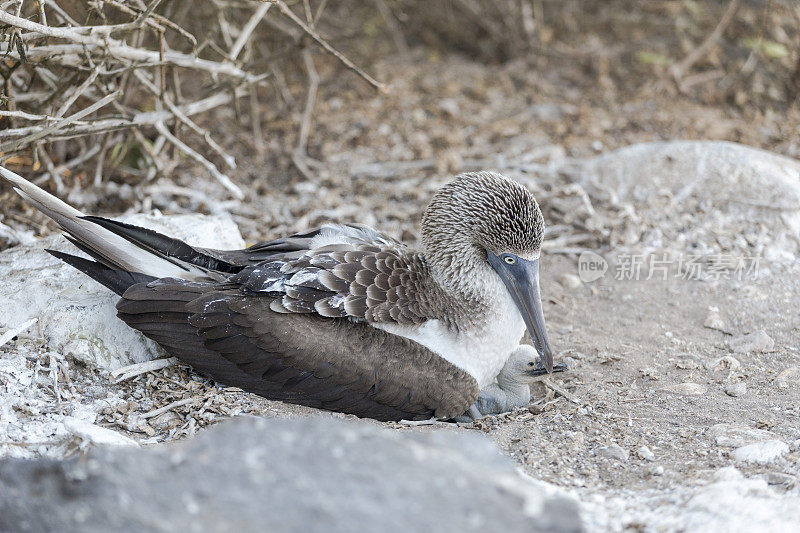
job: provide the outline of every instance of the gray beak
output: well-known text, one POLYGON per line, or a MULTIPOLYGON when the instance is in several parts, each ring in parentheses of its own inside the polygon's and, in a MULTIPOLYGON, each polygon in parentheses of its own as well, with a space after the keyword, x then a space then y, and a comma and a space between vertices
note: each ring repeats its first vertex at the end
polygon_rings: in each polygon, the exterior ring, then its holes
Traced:
POLYGON ((488 262, 498 274, 504 283, 523 318, 529 333, 548 373, 553 372, 553 357, 546 332, 539 286, 539 259, 531 261, 509 254, 505 254, 501 257, 488 250, 487 251, 488 262), (506 257, 513 257, 514 261, 510 263, 505 261, 506 257))
MULTIPOLYGON (((528 376, 534 377, 538 377, 543 376, 548 374, 548 372, 541 363, 541 359, 537 359, 537 365, 533 368, 530 369, 525 372, 528 376)), ((556 373, 563 372, 569 370, 569 366, 565 363, 561 362, 555 362, 552 369, 552 373, 556 373)))

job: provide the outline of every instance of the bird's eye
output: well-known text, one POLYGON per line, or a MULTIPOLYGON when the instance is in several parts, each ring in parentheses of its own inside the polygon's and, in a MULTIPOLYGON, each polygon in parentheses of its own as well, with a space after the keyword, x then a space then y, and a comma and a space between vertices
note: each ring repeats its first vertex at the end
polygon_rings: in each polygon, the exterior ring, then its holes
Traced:
POLYGON ((532 366, 530 367, 534 366, 534 362, 530 362, 529 361, 528 366, 532 366))
POLYGON ((516 259, 512 256, 510 255, 508 255, 504 257, 504 261, 508 264, 514 264, 516 263, 516 259))

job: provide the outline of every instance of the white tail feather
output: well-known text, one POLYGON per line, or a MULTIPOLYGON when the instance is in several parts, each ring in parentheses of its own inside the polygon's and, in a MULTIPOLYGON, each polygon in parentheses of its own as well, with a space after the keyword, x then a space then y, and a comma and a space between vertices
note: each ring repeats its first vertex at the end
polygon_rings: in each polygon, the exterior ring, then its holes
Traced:
POLYGON ((55 221, 60 227, 77 241, 98 255, 107 266, 161 278, 169 277, 193 280, 206 277, 206 273, 198 267, 187 264, 185 268, 147 251, 116 234, 92 222, 81 218, 84 214, 71 206, 15 173, 0 166, 0 176, 10 183, 16 192, 43 213, 55 221))

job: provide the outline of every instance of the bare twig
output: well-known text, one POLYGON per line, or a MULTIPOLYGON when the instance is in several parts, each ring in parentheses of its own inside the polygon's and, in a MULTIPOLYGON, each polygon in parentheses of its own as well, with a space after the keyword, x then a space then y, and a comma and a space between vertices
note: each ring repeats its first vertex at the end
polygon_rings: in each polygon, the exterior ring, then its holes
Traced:
POLYGON ((209 173, 238 199, 244 199, 244 194, 240 188, 235 184, 231 180, 228 176, 220 172, 215 165, 184 143, 170 132, 163 122, 156 122, 155 129, 182 152, 199 163, 207 169, 209 173))
MULTIPOLYGON (((49 138, 53 139, 68 138, 79 136, 112 131, 138 126, 154 125, 159 122, 169 122, 175 119, 174 115, 169 111, 150 111, 137 113, 130 118, 100 119, 90 123, 86 122, 76 121, 66 128, 62 127, 49 138)), ((234 96, 230 93, 219 93, 213 96, 188 104, 177 107, 184 115, 189 116, 205 112, 216 107, 229 103, 234 96)), ((28 135, 41 131, 42 126, 32 126, 21 128, 0 130, 0 139, 28 135)), ((235 91, 238 96, 244 96, 246 92, 245 88, 240 88, 235 91)))
POLYGON ((314 30, 305 23, 281 0, 275 0, 282 13, 288 17, 326 51, 337 59, 348 68, 361 77, 377 90, 384 93, 388 90, 385 84, 377 81, 346 57, 335 49, 314 30))
POLYGON ((305 107, 298 136, 298 141, 292 156, 292 160, 295 165, 306 178, 313 181, 313 176, 308 168, 307 159, 307 147, 308 137, 310 132, 314 106, 316 101, 316 96, 319 85, 319 76, 316 70, 310 50, 306 49, 303 52, 303 57, 309 80, 305 107))
POLYGON ((263 18, 272 5, 271 3, 262 3, 256 10, 242 29, 229 53, 228 57, 231 61, 235 61, 246 44, 249 40, 253 32, 258 24, 263 18))
POLYGON ((198 398, 192 397, 178 400, 164 406, 139 415, 140 418, 146 419, 154 417, 162 414, 176 408, 195 402, 198 398))
POLYGON ((61 118, 72 105, 95 81, 99 73, 99 69, 95 68, 88 78, 76 89, 72 93, 56 112, 53 116, 56 118, 61 118))
MULTIPOLYGON (((141 62, 159 63, 164 62, 181 67, 206 71, 244 79, 250 81, 254 76, 229 63, 223 63, 206 60, 178 52, 169 51, 161 55, 159 51, 145 50, 131 47, 122 42, 111 38, 96 29, 106 27, 88 27, 90 34, 83 34, 71 28, 45 26, 23 18, 15 16, 0 10, 0 22, 42 35, 67 40, 82 46, 70 45, 57 45, 32 48, 32 59, 42 59, 42 53, 63 56, 68 56, 71 52, 77 55, 86 52, 99 52, 108 53, 115 57, 141 62), (94 35, 98 32, 102 37, 94 35)), ((17 59, 22 59, 17 51, 8 45, 1 51, 17 59)))
POLYGON ((8 342, 18 335, 26 330, 37 322, 39 318, 35 317, 26 321, 20 325, 16 327, 10 329, 1 335, 0 336, 0 347, 8 342))
POLYGON ((116 383, 130 379, 144 373, 150 372, 171 366, 178 362, 176 358, 165 358, 163 359, 156 359, 122 367, 111 372, 112 375, 115 379, 116 383))
MULTIPOLYGON (((204 139, 211 149, 215 151, 223 160, 230 169, 236 169, 235 159, 224 151, 213 139, 208 131, 201 128, 195 123, 185 114, 165 95, 162 100, 179 121, 186 125, 193 131, 204 139)), ((154 94, 158 96, 159 90, 145 76, 141 71, 135 71, 134 74, 140 82, 154 94)))
POLYGON ((542 381, 546 386, 573 403, 579 405, 583 405, 583 402, 578 397, 562 388, 556 385, 548 378, 544 378, 542 381))
POLYGON ((718 40, 724 31, 733 19, 739 6, 739 0, 730 0, 728 6, 721 19, 715 28, 698 47, 693 50, 679 63, 670 67, 670 73, 675 80, 679 81, 684 74, 699 60, 701 59, 718 40))
POLYGON ((39 131, 17 140, 9 141, 0 144, 0 152, 5 152, 11 149, 17 149, 63 128, 103 107, 119 96, 120 92, 117 91, 104 97, 98 101, 84 109, 68 117, 43 128, 39 131))
MULTIPOLYGON (((402 31, 390 7, 386 4, 385 0, 373 0, 377 9, 381 15, 391 36, 395 46, 402 55, 408 56, 410 52, 409 48, 402 31)), ((527 3, 522 1, 523 5, 527 5, 527 3)))

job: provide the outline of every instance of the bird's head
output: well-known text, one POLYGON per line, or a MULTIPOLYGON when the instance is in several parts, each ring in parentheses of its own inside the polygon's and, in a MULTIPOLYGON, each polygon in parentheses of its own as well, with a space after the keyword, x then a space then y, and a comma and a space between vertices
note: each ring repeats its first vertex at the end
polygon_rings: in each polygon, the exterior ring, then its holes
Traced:
MULTIPOLYGON (((531 383, 543 376, 547 375, 547 371, 536 349, 530 345, 522 344, 510 353, 509 358, 498 376, 498 382, 531 383)), ((568 370, 568 366, 565 363, 559 362, 554 364, 553 372, 562 372, 568 370)))
POLYGON ((439 190, 427 208, 422 223, 422 242, 428 260, 447 285, 464 287, 463 279, 486 263, 505 286, 521 314, 548 371, 552 371, 552 354, 546 334, 539 288, 539 259, 545 226, 543 216, 533 195, 522 185, 499 174, 490 172, 475 172, 460 175, 439 190))

